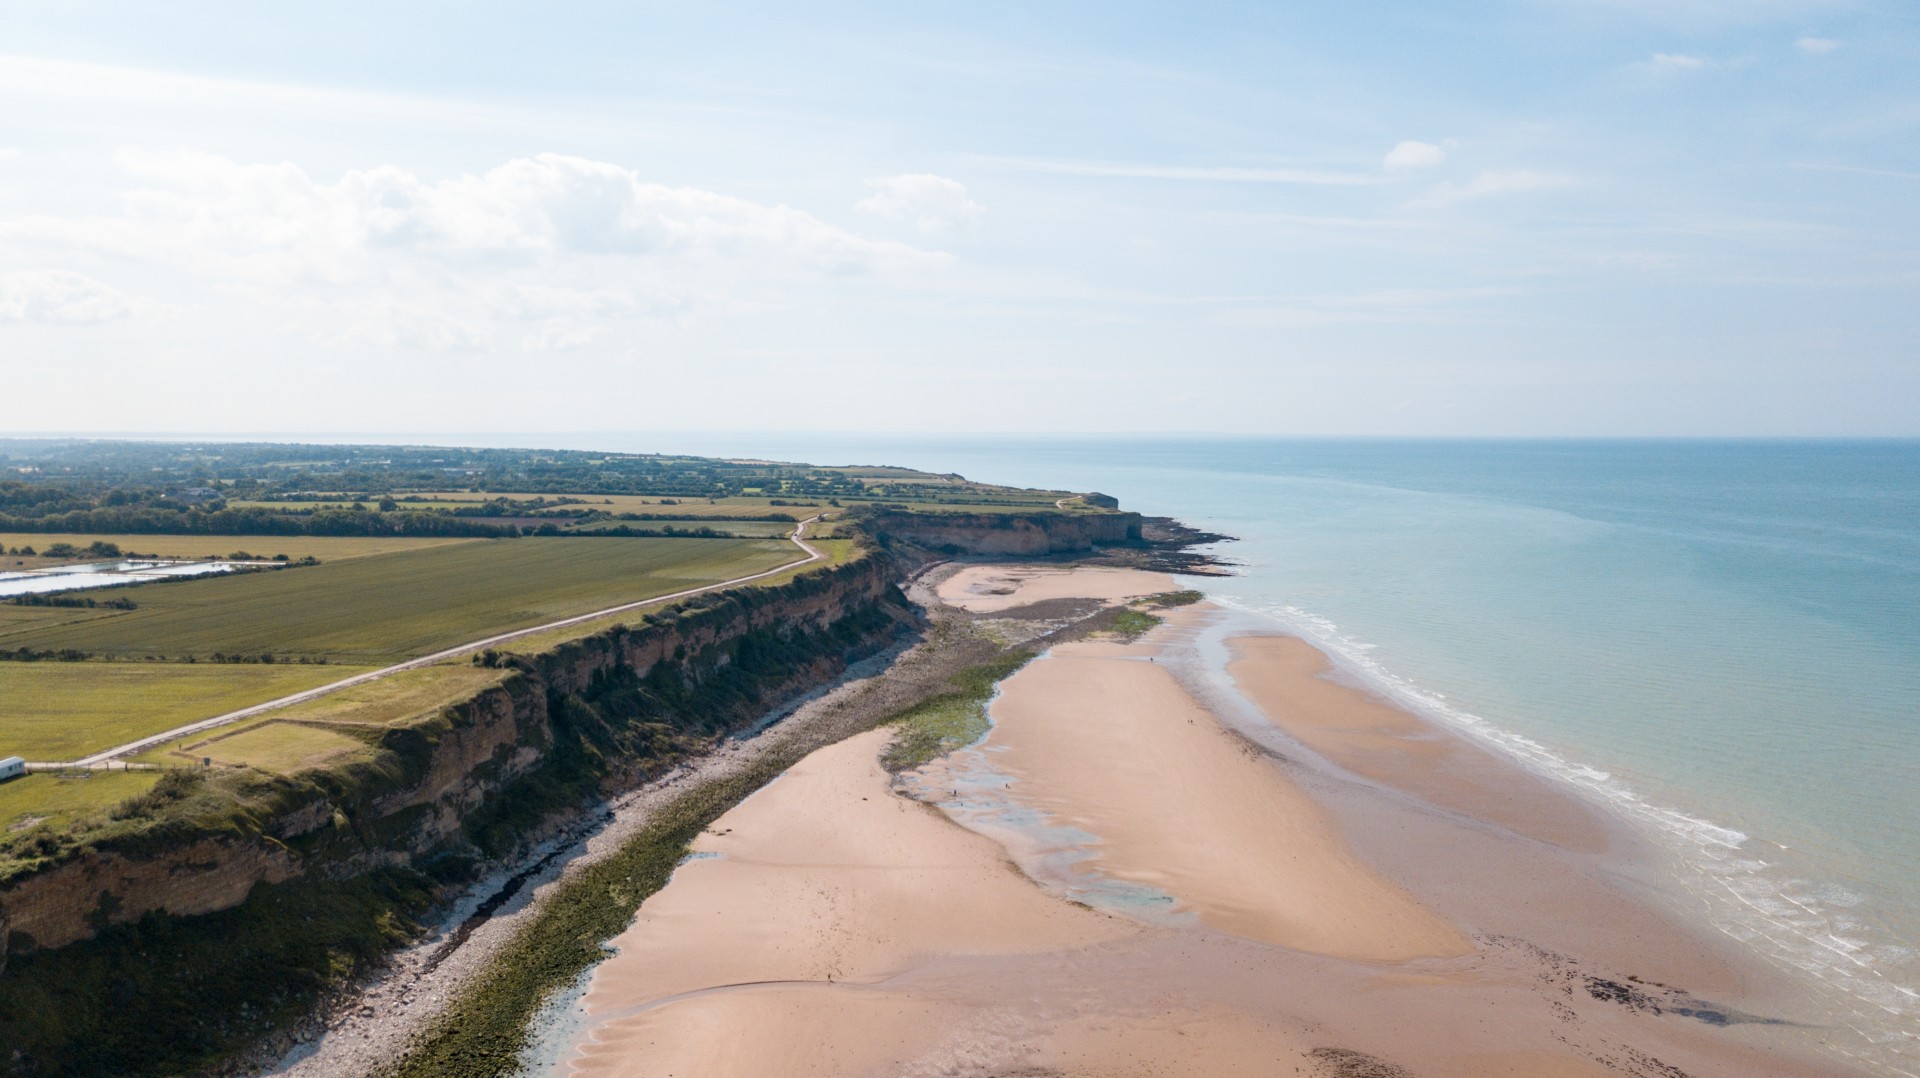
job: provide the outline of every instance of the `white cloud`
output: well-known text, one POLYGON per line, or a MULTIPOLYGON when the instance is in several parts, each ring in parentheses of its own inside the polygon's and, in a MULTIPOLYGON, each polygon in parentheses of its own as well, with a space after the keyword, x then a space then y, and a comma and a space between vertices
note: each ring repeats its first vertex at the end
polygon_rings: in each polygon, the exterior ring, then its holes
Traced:
POLYGON ((1000 157, 984 157, 976 159, 986 164, 1039 173, 1104 177, 1179 180, 1185 181, 1333 186, 1367 185, 1381 182, 1378 177, 1370 174, 1294 168, 1266 168, 1227 166, 1176 166, 1088 161, 1062 161, 1000 157))
MULTIPOLYGON (((858 235, 797 209, 702 190, 651 183, 617 164, 550 154, 514 159, 481 173, 429 178, 385 164, 322 182, 291 163, 244 163, 206 154, 121 155, 118 192, 94 214, 0 216, 0 269, 26 270, 53 257, 83 267, 110 265, 150 284, 142 290, 211 304, 235 296, 264 323, 307 340, 454 351, 507 347, 558 349, 617 343, 607 327, 798 302, 805 292, 907 283, 954 260, 943 252, 858 235)), ((85 277, 14 274, 0 300, 0 320, 94 321, 123 316, 138 305, 85 277)))
POLYGON ((0 322, 27 322, 69 324, 95 324, 126 318, 135 312, 136 302, 117 290, 81 273, 64 270, 38 270, 0 274, 0 322))
POLYGON ((1696 70, 1706 66, 1707 61, 1698 57, 1684 54, 1655 53, 1644 65, 1656 70, 1669 71, 1681 71, 1696 70))
POLYGON ((1796 47, 1805 52, 1819 54, 1831 52, 1838 48, 1841 44, 1838 40, 1809 36, 1804 36, 1797 39, 1795 43, 1796 47))
POLYGON ((1791 167, 1796 169, 1826 171, 1895 178, 1910 180, 1920 180, 1920 172, 1906 171, 1849 165, 1802 162, 1793 162, 1791 167))
POLYGON ((922 232, 932 232, 975 221, 985 212, 985 208, 970 198, 964 185, 954 180, 928 173, 913 173, 867 180, 868 186, 876 189, 874 194, 856 204, 856 208, 865 212, 897 220, 912 220, 922 232))
POLYGON ((798 266, 835 272, 865 272, 939 265, 948 257, 892 242, 865 239, 801 211, 696 189, 652 184, 619 165, 553 154, 511 160, 485 173, 429 182, 393 165, 350 171, 334 184, 317 183, 293 165, 241 164, 210 155, 122 156, 123 166, 149 185, 125 194, 132 221, 168 232, 189 231, 199 243, 238 257, 288 257, 313 269, 390 249, 525 261, 581 254, 656 257, 784 259, 798 266))
POLYGON ((1470 200, 1554 189, 1568 186, 1575 182, 1572 177, 1529 170, 1492 170, 1483 172, 1465 184, 1440 183, 1410 205, 1418 207, 1442 206, 1470 200))
POLYGON ((1431 167, 1444 162, 1447 156, 1446 150, 1439 145, 1415 140, 1402 140, 1384 158, 1384 167, 1391 170, 1431 167))

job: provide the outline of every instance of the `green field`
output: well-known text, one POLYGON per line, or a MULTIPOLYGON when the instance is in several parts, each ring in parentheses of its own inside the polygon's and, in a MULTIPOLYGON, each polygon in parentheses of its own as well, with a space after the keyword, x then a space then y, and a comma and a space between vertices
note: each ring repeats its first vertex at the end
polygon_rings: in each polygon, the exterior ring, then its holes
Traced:
MULTIPOLYGON (((799 521, 826 508, 823 498, 790 496, 789 501, 821 502, 819 506, 772 506, 772 496, 741 496, 712 499, 697 497, 665 499, 661 496, 644 496, 624 494, 541 494, 520 493, 414 492, 395 495, 400 510, 422 510, 472 508, 484 505, 491 499, 531 501, 544 497, 550 503, 546 509, 590 510, 616 514, 628 513, 711 517, 780 515, 799 521), (562 498, 577 499, 564 505, 557 501, 562 498)), ((237 507, 297 510, 350 507, 357 499, 319 499, 308 501, 286 501, 237 500, 229 504, 237 507)), ((369 499, 358 499, 360 505, 372 504, 369 499)))
POLYGON ((451 662, 401 671, 270 712, 257 719, 188 736, 129 757, 133 762, 176 766, 212 755, 224 760, 225 755, 208 751, 217 741, 245 731, 264 728, 274 731, 298 730, 300 722, 347 723, 376 727, 414 719, 468 699, 486 687, 504 680, 511 671, 475 666, 465 662, 451 662))
POLYGON ((368 743, 338 731, 277 721, 270 721, 234 734, 219 737, 192 749, 194 755, 211 759, 217 765, 243 765, 286 774, 341 761, 354 756, 369 757, 374 753, 368 743))
POLYGON ((778 567, 798 555, 785 541, 740 539, 524 538, 464 543, 289 569, 117 589, 140 604, 135 611, 59 611, 92 616, 55 625, 32 623, 0 629, 0 648, 72 649, 113 658, 210 656, 216 653, 320 658, 350 665, 383 665, 489 635, 778 567))
POLYGON ((359 668, 335 666, 123 663, 0 662, 0 756, 19 755, 34 761, 67 761, 189 723, 351 676, 359 668))
MULTIPOLYGON (((533 654, 579 637, 604 631, 618 624, 635 625, 642 616, 668 604, 650 606, 519 638, 503 646, 505 650, 533 654)), ((858 543, 849 539, 808 540, 826 555, 825 559, 777 573, 748 585, 752 587, 769 587, 787 583, 802 573, 840 565, 852 559, 858 550, 858 543)))
POLYGON ((61 541, 82 549, 101 539, 118 545, 122 550, 171 558, 194 559, 228 556, 237 552, 245 552, 267 559, 283 553, 291 560, 311 556, 322 562, 481 541, 461 538, 281 536, 259 536, 47 533, 0 533, 0 545, 12 549, 30 546, 39 551, 61 541))
POLYGON ((0 834, 21 830, 31 821, 41 821, 58 827, 74 817, 108 808, 147 791, 160 776, 156 771, 92 771, 67 774, 33 774, 0 784, 0 834))

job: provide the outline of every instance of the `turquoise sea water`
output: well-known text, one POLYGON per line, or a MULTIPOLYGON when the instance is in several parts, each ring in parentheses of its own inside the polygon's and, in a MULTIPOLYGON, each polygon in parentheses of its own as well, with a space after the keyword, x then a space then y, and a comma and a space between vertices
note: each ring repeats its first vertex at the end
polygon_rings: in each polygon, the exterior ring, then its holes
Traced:
POLYGON ((846 441, 685 437, 669 448, 838 463, 894 463, 1005 483, 1106 491, 1130 507, 1239 535, 1223 552, 1244 564, 1243 575, 1203 586, 1222 601, 1270 616, 1317 642, 1383 690, 1557 775, 1644 829, 1670 857, 1656 879, 1682 907, 1751 947, 1802 985, 1832 1026, 1821 1037, 1888 1074, 1920 1074, 1920 640, 1920 443, 998 440, 846 441))

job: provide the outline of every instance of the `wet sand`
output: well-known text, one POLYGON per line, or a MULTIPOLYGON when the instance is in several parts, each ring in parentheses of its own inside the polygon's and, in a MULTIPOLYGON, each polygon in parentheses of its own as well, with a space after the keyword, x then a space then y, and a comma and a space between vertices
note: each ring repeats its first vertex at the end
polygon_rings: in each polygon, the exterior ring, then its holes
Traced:
POLYGON ((1300 638, 1277 636, 1240 636, 1230 642, 1233 660, 1227 669, 1240 688, 1258 704, 1265 716, 1300 742, 1348 771, 1411 793, 1436 806, 1461 812, 1571 850, 1601 852, 1611 844, 1608 826, 1589 808, 1576 802, 1545 780, 1372 694, 1333 679, 1334 667, 1325 655, 1300 638))
MULTIPOLYGON (((1062 645, 1004 682, 986 742, 896 780, 877 765, 886 730, 822 749, 718 821, 595 972, 583 1003, 588 1030, 567 1066, 578 1075, 1204 1075, 1261 1074, 1578 1078, 1840 1074, 1787 1056, 1739 1010, 1760 1000, 1747 973, 1597 868, 1596 851, 1620 852, 1618 837, 1585 807, 1478 749, 1333 679, 1304 643, 1268 636, 1233 640, 1230 687, 1309 754, 1290 754, 1245 733, 1191 692, 1195 638, 1221 616, 1201 606, 1179 610, 1138 644, 1092 641, 1062 645), (1166 898, 1164 905, 1068 901, 1077 880, 1098 877, 1166 898), (1023 833, 1078 836, 1071 860, 1041 858, 1023 833), (1630 978, 1637 973, 1709 996, 1710 1002, 1630 978), (1721 1029, 1677 1009, 1735 1022, 1721 1029)), ((953 594, 1003 611, 1043 598, 1117 599, 1172 590, 1166 577, 970 567, 953 594)))
POLYGON ((1100 839, 1084 869, 1157 888, 1174 897, 1173 910, 1192 910, 1204 924, 1247 938, 1318 953, 1380 962, 1459 955, 1471 950, 1467 938, 1354 857, 1328 816, 1269 761, 1228 732, 1180 686, 1166 667, 1147 661, 1151 649, 1098 641, 1064 645, 1007 680, 993 709, 996 768, 1015 777, 1015 797, 1100 839))
POLYGON ((1058 567, 991 565, 966 566, 940 583, 936 592, 943 603, 975 613, 992 613, 1053 599, 1090 599, 1113 602, 1179 590, 1181 586, 1170 575, 1131 569, 1087 568, 1065 571, 1058 567))

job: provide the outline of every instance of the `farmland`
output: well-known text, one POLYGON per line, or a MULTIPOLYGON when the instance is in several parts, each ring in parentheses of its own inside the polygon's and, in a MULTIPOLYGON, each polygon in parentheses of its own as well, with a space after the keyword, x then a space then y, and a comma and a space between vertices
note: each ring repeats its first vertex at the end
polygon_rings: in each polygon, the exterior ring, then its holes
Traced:
MULTIPOLYGON (((493 498, 522 503, 546 500, 545 511, 594 511, 612 514, 637 514, 642 516, 715 518, 776 516, 798 521, 819 511, 820 505, 774 505, 772 496, 735 496, 712 498, 673 498, 619 494, 565 495, 512 492, 469 493, 448 491, 430 491, 398 495, 396 503, 400 509, 477 509, 493 498)), ((266 501, 239 500, 229 503, 236 507, 286 509, 344 509, 364 500, 348 495, 266 501)))
POLYGON ((795 559, 795 548, 782 541, 732 539, 524 538, 456 544, 302 567, 126 589, 140 603, 137 610, 58 611, 89 615, 54 626, 32 625, 0 632, 0 648, 69 649, 105 658, 205 659, 220 655, 380 666, 488 635, 768 569, 795 559))
POLYGON ((184 724, 350 676, 357 668, 332 666, 127 663, 0 662, 0 756, 19 755, 35 761, 70 760, 184 724))
MULTIPOLYGON (((311 557, 325 562, 478 541, 474 539, 427 537, 236 536, 128 534, 32 533, 0 533, 0 545, 10 549, 31 547, 42 551, 60 542, 83 549, 98 541, 110 542, 127 552, 177 559, 225 558, 242 551, 267 560, 284 553, 290 561, 311 557)), ((0 564, 0 569, 11 568, 10 564, 0 564)))

